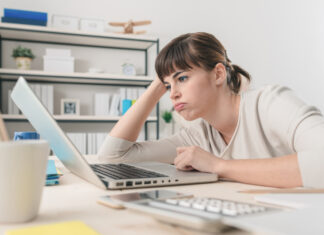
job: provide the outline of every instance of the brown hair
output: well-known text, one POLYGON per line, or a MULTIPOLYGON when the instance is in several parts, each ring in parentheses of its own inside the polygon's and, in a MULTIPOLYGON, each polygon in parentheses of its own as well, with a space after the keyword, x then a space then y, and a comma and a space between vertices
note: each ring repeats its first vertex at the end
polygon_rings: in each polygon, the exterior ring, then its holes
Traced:
POLYGON ((158 77, 163 82, 163 78, 175 72, 175 69, 181 69, 185 70, 190 69, 194 66, 200 67, 210 72, 214 68, 216 64, 221 63, 226 67, 227 75, 227 83, 229 87, 234 93, 239 93, 242 79, 241 74, 249 81, 252 79, 248 72, 236 65, 232 64, 228 57, 225 49, 218 39, 217 39, 211 34, 203 32, 198 32, 196 33, 190 33, 178 36, 170 42, 164 47, 156 58, 155 67, 158 77))

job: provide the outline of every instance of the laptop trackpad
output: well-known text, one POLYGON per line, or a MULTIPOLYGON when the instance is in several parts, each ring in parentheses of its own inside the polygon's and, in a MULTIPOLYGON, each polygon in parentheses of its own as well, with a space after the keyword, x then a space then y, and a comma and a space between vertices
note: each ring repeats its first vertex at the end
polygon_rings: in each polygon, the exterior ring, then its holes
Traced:
POLYGON ((136 167, 142 168, 148 170, 156 172, 173 177, 179 177, 183 176, 188 177, 192 176, 193 177, 197 177, 197 174, 202 175, 210 175, 209 173, 205 173, 194 171, 183 171, 177 170, 175 166, 170 164, 155 162, 142 162, 140 163, 135 163, 129 164, 127 165, 132 165, 136 167))

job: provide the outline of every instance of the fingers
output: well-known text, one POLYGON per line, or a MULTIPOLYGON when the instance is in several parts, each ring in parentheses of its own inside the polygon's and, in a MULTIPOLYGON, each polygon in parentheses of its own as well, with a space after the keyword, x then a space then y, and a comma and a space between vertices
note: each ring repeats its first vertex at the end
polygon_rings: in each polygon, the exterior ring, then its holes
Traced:
POLYGON ((194 169, 188 160, 188 158, 181 156, 180 156, 176 158, 175 164, 176 168, 180 170, 184 170, 189 171, 194 169))
POLYGON ((189 155, 186 152, 186 151, 188 147, 179 147, 175 150, 177 150, 177 156, 174 161, 174 163, 177 169, 186 171, 190 171, 194 169, 190 163, 191 159, 189 155))
POLYGON ((176 165, 181 161, 184 156, 185 158, 185 155, 181 153, 184 153, 187 148, 188 147, 178 147, 177 149, 176 147, 177 156, 174 160, 174 164, 176 165))
POLYGON ((179 154, 183 152, 190 147, 186 147, 184 146, 182 147, 178 147, 176 148, 177 154, 179 154))

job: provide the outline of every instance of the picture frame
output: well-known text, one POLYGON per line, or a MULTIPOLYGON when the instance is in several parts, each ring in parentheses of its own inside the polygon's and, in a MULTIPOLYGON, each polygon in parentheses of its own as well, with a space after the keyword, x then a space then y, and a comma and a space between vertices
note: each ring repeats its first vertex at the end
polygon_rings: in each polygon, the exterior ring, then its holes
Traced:
POLYGON ((80 115, 80 101, 77 99, 72 99, 68 98, 70 99, 61 99, 61 115, 80 115))

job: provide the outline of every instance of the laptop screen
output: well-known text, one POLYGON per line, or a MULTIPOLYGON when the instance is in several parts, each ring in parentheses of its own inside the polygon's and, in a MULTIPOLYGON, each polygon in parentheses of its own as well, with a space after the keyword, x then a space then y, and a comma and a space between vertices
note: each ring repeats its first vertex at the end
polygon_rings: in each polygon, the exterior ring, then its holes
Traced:
POLYGON ((70 171, 78 176, 99 186, 100 187, 105 188, 104 184, 99 179, 92 170, 86 161, 56 122, 53 117, 47 110, 30 87, 24 78, 20 76, 11 94, 11 98, 29 121, 42 138, 48 141, 52 150, 55 154, 70 171))

